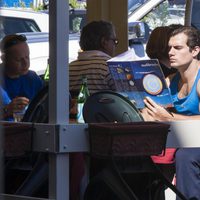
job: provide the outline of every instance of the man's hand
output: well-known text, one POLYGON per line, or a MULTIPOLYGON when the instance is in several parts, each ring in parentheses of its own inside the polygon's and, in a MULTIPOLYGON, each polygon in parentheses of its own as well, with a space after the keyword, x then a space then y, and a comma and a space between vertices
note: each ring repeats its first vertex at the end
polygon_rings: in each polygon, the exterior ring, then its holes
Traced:
POLYGON ((146 121, 155 121, 155 120, 148 112, 148 108, 142 108, 144 109, 140 110, 140 114, 141 114, 145 122, 146 121))
POLYGON ((5 117, 12 116, 14 112, 18 112, 24 109, 29 103, 29 99, 25 97, 15 97, 9 104, 5 106, 5 107, 7 111, 8 112, 4 114, 7 115, 3 117, 5 117))
POLYGON ((174 120, 173 118, 173 114, 168 111, 163 107, 155 103, 151 98, 147 97, 144 100, 145 105, 146 105, 145 111, 149 116, 150 114, 149 119, 150 117, 152 118, 156 121, 170 121, 174 120))

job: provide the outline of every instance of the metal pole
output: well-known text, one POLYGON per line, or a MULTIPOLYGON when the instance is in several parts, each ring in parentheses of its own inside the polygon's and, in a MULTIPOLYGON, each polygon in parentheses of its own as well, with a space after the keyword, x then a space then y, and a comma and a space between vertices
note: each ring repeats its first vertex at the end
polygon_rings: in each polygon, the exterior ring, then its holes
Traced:
POLYGON ((49 123, 53 123, 58 124, 68 123, 69 119, 68 120, 69 110, 69 104, 68 69, 68 44, 69 10, 68 1, 64 0, 54 1, 56 0, 50 0, 49 3, 49 39, 50 51, 49 55, 50 55, 49 61, 50 65, 49 76, 50 74, 49 89, 49 123))
POLYGON ((191 24, 192 14, 193 0, 187 0, 186 3, 186 7, 185 12, 186 10, 185 15, 185 25, 190 26, 191 24))
MULTIPOLYGON (((50 78, 49 83, 49 123, 54 124, 69 124, 69 107, 68 66, 68 37, 69 17, 69 13, 68 0, 61 0, 57 1, 53 0, 49 0, 49 43, 50 49, 49 56, 49 64, 50 68, 49 73, 50 78)), ((49 155, 49 198, 54 198, 58 200, 64 200, 69 199, 69 153, 59 154, 54 153, 49 155)))

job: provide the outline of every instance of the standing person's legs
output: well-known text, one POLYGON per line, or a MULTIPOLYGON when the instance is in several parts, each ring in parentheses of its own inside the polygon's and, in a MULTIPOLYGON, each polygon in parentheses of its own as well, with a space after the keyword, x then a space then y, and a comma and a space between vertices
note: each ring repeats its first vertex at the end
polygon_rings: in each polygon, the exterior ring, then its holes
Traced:
MULTIPOLYGON (((200 200, 200 148, 181 148, 179 149, 178 149, 175 156, 176 162, 176 185, 180 192, 189 200, 200 200)), ((179 200, 179 198, 176 199, 179 200)))

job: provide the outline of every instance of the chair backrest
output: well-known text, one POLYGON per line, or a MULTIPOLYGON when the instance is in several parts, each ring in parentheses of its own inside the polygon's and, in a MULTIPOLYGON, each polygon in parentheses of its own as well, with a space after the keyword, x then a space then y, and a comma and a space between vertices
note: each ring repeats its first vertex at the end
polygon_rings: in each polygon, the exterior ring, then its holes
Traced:
MULTIPOLYGON (((49 89, 48 85, 49 84, 45 85, 43 89, 36 95, 30 103, 26 112, 22 120, 24 122, 42 123, 48 123, 49 116, 49 91, 48 93, 49 89)), ((69 109, 70 109, 72 104, 71 103, 71 96, 69 93, 69 109)))
POLYGON ((48 112, 49 108, 48 95, 48 86, 45 86, 33 99, 30 103, 26 112, 22 120, 24 122, 44 123, 48 123, 48 112))
POLYGON ((139 111, 138 110, 128 99, 121 95, 115 92, 109 91, 103 91, 95 93, 88 98, 84 105, 83 110, 83 115, 85 123, 112 122, 130 122, 143 121, 143 119, 139 111))

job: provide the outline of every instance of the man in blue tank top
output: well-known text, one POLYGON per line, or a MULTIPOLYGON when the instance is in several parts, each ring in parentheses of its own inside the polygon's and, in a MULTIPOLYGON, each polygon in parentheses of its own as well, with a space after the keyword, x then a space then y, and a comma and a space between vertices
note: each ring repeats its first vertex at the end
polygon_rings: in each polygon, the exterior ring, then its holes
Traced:
MULTIPOLYGON (((168 44, 169 48, 169 53, 170 66, 178 70, 176 74, 169 77, 167 81, 170 87, 174 105, 175 111, 170 114, 164 108, 157 104, 149 98, 145 98, 146 111, 149 115, 149 119, 160 121, 188 120, 195 119, 200 121, 200 62, 198 58, 200 54, 200 35, 199 31, 194 28, 185 26, 174 30, 170 37, 168 44)), ((194 200, 200 199, 200 148, 179 148, 176 153, 176 184, 178 189, 184 194, 187 199, 194 200)))

